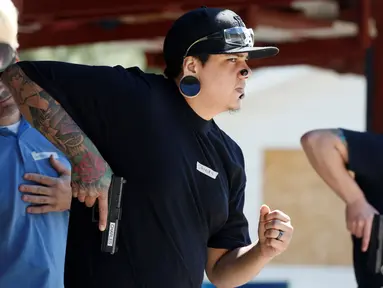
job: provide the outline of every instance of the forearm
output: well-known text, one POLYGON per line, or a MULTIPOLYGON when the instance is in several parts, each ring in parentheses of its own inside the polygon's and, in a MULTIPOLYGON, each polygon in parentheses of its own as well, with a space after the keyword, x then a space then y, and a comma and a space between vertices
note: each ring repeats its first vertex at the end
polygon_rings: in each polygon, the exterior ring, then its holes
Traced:
POLYGON ((271 259, 263 256, 260 251, 258 244, 253 244, 245 247, 238 248, 225 254, 225 255, 221 257, 214 267, 211 280, 216 287, 221 288, 231 288, 243 285, 250 281, 263 269, 265 265, 271 261, 271 259))
POLYGON ((92 142, 72 119, 58 102, 53 99, 50 95, 35 83, 30 80, 20 68, 15 64, 8 68, 2 75, 1 79, 8 88, 19 107, 20 111, 26 120, 53 144, 65 154, 72 164, 72 183, 74 190, 80 191, 84 188, 104 188, 109 186, 111 178, 111 169, 101 156, 98 150, 92 142))
MULTIPOLYGON (((302 137, 301 143, 305 153, 311 165, 317 173, 334 192, 347 204, 352 203, 359 199, 364 198, 363 192, 350 174, 346 167, 347 160, 340 150, 334 145, 335 141, 329 141, 330 137, 337 137, 334 135, 329 135, 321 134, 313 135, 307 134, 302 137)), ((334 133, 329 131, 323 133, 334 133)))

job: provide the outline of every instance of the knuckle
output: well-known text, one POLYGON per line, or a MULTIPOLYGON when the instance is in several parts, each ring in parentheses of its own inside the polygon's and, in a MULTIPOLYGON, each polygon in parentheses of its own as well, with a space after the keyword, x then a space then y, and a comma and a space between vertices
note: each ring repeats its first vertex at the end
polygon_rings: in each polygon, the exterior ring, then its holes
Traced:
POLYGON ((108 193, 106 193, 102 192, 98 194, 98 197, 102 199, 103 200, 109 199, 108 198, 108 193))
POLYGON ((279 224, 279 220, 276 220, 276 219, 272 221, 272 226, 275 227, 279 224))
POLYGON ((39 210, 37 208, 39 207, 32 207, 28 209, 28 212, 31 213, 36 214, 34 213, 39 213, 39 210))
POLYGON ((39 203, 44 204, 46 204, 48 202, 47 199, 48 198, 42 197, 38 197, 39 201, 39 203))
POLYGON ((26 177, 28 180, 35 181, 37 177, 33 174, 28 174, 26 177))
POLYGON ((97 192, 99 191, 94 190, 90 190, 89 192, 89 196, 92 197, 97 197, 99 193, 97 192))
POLYGON ((43 207, 34 207, 30 210, 33 211, 35 213, 43 213, 44 212, 43 207))

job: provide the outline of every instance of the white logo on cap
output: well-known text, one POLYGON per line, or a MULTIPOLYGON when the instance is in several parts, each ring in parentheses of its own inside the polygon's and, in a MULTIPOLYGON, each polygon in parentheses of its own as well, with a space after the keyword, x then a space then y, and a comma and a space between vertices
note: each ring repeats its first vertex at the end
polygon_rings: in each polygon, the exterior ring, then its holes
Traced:
POLYGON ((237 15, 232 17, 238 22, 239 26, 245 27, 245 25, 241 18, 237 15))

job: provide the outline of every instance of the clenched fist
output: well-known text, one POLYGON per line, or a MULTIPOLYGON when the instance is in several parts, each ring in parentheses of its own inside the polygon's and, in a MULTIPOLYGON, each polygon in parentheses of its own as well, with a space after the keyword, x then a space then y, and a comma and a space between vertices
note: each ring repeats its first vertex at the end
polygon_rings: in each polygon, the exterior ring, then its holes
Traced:
POLYGON ((286 250, 289 245, 292 238, 293 232, 293 226, 292 228, 290 217, 284 213, 278 210, 270 211, 270 208, 266 205, 262 205, 260 211, 260 216, 258 230, 259 239, 259 243, 258 243, 262 256, 269 258, 272 258, 280 254, 286 250))

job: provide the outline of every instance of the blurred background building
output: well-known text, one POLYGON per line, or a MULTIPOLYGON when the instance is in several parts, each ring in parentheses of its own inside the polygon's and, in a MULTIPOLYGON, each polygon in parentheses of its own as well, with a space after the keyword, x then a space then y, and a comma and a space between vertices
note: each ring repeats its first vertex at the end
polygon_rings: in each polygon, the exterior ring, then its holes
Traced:
POLYGON ((278 257, 255 279, 251 287, 276 288, 343 288, 356 287, 352 268, 351 239, 345 228, 344 205, 319 178, 309 165, 300 148, 300 137, 305 131, 316 128, 339 127, 363 131, 368 130, 383 132, 383 81, 378 81, 383 75, 383 37, 379 33, 383 28, 383 0, 306 0, 302 1, 280 0, 145 0, 138 1, 124 0, 93 1, 89 0, 13 0, 20 11, 20 58, 26 60, 55 60, 94 65, 107 65, 138 66, 147 71, 162 73, 163 63, 161 52, 163 37, 174 19, 186 11, 203 5, 229 8, 241 15, 248 26, 254 28, 257 44, 275 45, 280 48, 280 54, 272 59, 249 61, 254 73, 247 85, 247 93, 241 112, 217 116, 217 123, 234 138, 244 150, 248 180, 245 211, 250 223, 252 239, 256 241, 259 208, 262 203, 267 203, 273 209, 281 209, 291 216, 295 229, 295 235, 289 250, 278 257))

